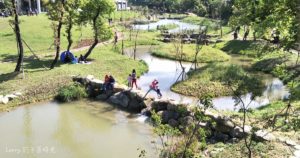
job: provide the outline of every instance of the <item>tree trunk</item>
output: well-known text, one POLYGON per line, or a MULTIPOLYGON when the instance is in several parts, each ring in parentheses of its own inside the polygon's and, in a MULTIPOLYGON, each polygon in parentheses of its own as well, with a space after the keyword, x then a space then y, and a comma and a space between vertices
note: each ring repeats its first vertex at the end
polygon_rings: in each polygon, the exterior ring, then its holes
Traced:
POLYGON ((55 58, 52 63, 50 67, 50 69, 54 69, 55 65, 57 62, 59 57, 60 49, 60 42, 61 34, 61 30, 63 23, 64 9, 63 11, 65 2, 66 1, 62 0, 62 10, 60 10, 60 17, 57 28, 56 33, 57 31, 56 44, 55 42, 56 46, 56 53, 55 58))
POLYGON ((16 37, 17 44, 18 50, 18 59, 17 64, 15 70, 15 72, 20 72, 23 61, 24 54, 23 51, 24 53, 23 46, 21 36, 19 25, 18 13, 17 12, 16 7, 15 0, 11 0, 12 5, 13 7, 13 11, 15 15, 14 20, 14 30, 16 37))
POLYGON ((50 67, 50 69, 54 69, 54 67, 58 60, 60 51, 60 40, 61 32, 62 24, 62 20, 58 22, 60 23, 58 24, 57 28, 56 32, 57 30, 56 45, 56 53, 55 58, 52 63, 50 67))
POLYGON ((98 8, 97 13, 93 19, 93 23, 94 37, 94 42, 88 50, 84 56, 84 60, 85 58, 86 60, 91 53, 94 48, 95 48, 99 41, 98 37, 99 35, 99 33, 97 25, 97 20, 100 14, 100 8, 98 8))
POLYGON ((71 33, 73 25, 71 17, 70 17, 68 25, 66 32, 67 34, 67 38, 68 42, 67 51, 70 51, 71 46, 73 42, 72 37, 72 31, 71 33))

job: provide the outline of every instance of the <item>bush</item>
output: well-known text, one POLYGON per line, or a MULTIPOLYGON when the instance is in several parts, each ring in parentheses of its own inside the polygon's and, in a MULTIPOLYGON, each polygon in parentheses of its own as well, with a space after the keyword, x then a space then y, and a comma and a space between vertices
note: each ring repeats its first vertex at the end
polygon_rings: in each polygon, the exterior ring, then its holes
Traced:
POLYGON ((57 100, 63 102, 68 102, 81 99, 82 98, 86 97, 88 96, 85 90, 81 85, 77 84, 72 84, 74 85, 63 86, 65 87, 60 88, 57 96, 56 97, 57 100))

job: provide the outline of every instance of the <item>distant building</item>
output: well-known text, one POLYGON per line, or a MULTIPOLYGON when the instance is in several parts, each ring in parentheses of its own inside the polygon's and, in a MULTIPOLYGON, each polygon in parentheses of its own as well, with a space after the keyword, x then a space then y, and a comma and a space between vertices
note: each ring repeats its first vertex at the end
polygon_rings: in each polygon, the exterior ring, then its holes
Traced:
POLYGON ((117 6, 117 10, 127 10, 128 4, 127 0, 115 0, 116 6, 117 6))
POLYGON ((26 12, 31 10, 32 11, 38 11, 36 12, 41 13, 41 0, 16 0, 17 2, 17 11, 20 13, 26 13, 26 12))

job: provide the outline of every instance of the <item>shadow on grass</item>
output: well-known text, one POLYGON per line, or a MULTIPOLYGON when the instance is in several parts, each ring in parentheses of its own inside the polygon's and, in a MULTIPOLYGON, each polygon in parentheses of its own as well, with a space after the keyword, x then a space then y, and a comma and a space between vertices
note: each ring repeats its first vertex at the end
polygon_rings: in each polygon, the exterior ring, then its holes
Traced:
POLYGON ((222 49, 224 51, 234 54, 240 54, 240 51, 247 49, 254 49, 255 47, 255 42, 253 41, 245 41, 235 40, 231 40, 233 41, 228 41, 224 46, 222 49))
POLYGON ((2 62, 9 62, 17 60, 18 56, 17 55, 13 55, 6 53, 8 54, 2 54, 0 57, 2 62))
POLYGON ((11 80, 17 77, 20 73, 18 72, 10 72, 12 73, 1 74, 0 77, 0 83, 5 82, 9 80, 11 80))
MULTIPOLYGON (((25 66, 24 64, 24 68, 28 70, 32 70, 44 68, 45 69, 49 69, 51 64, 53 60, 54 59, 49 59, 45 60, 34 60, 26 61, 25 66)), ((63 64, 59 61, 58 61, 55 66, 56 67, 58 67, 62 65, 63 64)))

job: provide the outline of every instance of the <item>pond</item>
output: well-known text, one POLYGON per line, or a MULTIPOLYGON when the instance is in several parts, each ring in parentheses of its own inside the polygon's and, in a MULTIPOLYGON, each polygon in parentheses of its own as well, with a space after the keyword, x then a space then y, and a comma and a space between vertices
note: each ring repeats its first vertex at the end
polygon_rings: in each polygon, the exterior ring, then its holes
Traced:
POLYGON ((67 158, 90 158, 94 157, 113 158, 131 158, 138 157, 139 153, 138 148, 146 150, 148 157, 155 157, 155 151, 151 144, 154 139, 152 132, 152 127, 144 122, 144 117, 121 111, 108 104, 104 103, 85 101, 61 104, 54 102, 39 103, 34 105, 28 105, 20 107, 8 113, 0 113, 0 137, 1 141, 0 146, 0 157, 5 158, 39 157, 46 158, 58 157, 67 158))
POLYGON ((134 25, 133 24, 133 29, 148 30, 153 30, 157 29, 157 26, 172 24, 174 24, 178 25, 178 27, 174 29, 169 30, 169 32, 179 32, 183 30, 199 30, 199 25, 195 25, 187 23, 181 22, 180 20, 170 19, 162 19, 156 22, 147 24, 143 24, 139 25, 140 24, 134 25))
MULTIPOLYGON (((150 84, 155 78, 160 82, 159 85, 164 98, 169 98, 185 103, 197 104, 198 99, 182 95, 175 93, 171 91, 171 87, 176 81, 181 72, 179 62, 172 60, 165 59, 159 58, 153 56, 149 53, 153 46, 138 46, 137 49, 137 58, 143 60, 147 63, 149 67, 149 71, 140 77, 140 79, 138 80, 140 88, 145 92, 147 92, 150 84)), ((265 87, 263 94, 263 96, 256 98, 255 101, 250 102, 250 94, 243 96, 243 100, 246 104, 250 103, 249 108, 255 108, 266 105, 272 101, 279 100, 288 97, 289 93, 287 89, 282 82, 282 81, 269 75, 265 74, 259 74, 262 76, 265 87)), ((235 100, 230 96, 225 96, 223 97, 218 97, 213 99, 213 103, 215 108, 219 110, 238 110, 239 106, 235 107, 235 100)), ((244 57, 237 55, 232 55, 231 63, 246 66, 249 61, 244 57)), ((188 72, 191 67, 191 63, 182 63, 188 72)), ((133 49, 131 47, 125 51, 130 56, 132 56, 133 49)), ((155 91, 149 94, 156 97, 155 91)))

